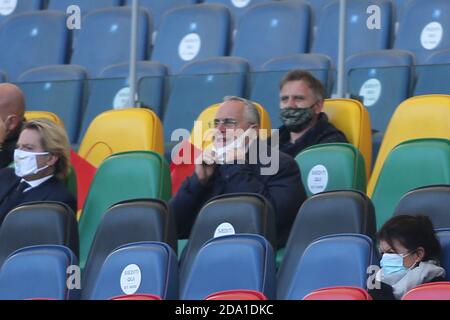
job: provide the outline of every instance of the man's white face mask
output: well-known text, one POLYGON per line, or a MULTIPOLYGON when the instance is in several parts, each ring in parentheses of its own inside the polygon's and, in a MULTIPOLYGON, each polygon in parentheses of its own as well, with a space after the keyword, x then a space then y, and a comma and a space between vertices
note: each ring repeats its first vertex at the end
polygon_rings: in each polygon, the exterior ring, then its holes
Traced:
POLYGON ((49 167, 48 165, 38 169, 37 156, 43 155, 47 155, 50 153, 37 153, 29 152, 17 149, 16 148, 14 155, 15 174, 19 177, 23 178, 29 176, 34 175, 49 167))
POLYGON ((216 163, 221 164, 225 164, 227 161, 227 154, 228 154, 237 150, 241 150, 244 154, 247 153, 249 147, 249 143, 247 143, 246 138, 249 138, 249 140, 253 140, 254 138, 252 134, 255 129, 249 127, 245 132, 235 139, 229 143, 224 146, 220 146, 214 145, 213 150, 216 155, 216 163))

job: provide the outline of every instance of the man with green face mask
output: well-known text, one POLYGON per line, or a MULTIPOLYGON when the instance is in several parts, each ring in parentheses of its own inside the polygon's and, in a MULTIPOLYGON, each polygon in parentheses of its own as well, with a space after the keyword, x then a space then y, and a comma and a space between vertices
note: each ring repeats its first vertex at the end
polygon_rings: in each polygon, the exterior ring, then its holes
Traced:
POLYGON ((324 95, 324 88, 321 82, 308 72, 298 70, 294 70, 285 75, 280 84, 280 115, 283 125, 280 129, 280 151, 295 157, 303 150, 313 145, 319 144, 340 142, 344 143, 348 142, 344 134, 332 125, 328 120, 327 114, 323 113, 324 95))

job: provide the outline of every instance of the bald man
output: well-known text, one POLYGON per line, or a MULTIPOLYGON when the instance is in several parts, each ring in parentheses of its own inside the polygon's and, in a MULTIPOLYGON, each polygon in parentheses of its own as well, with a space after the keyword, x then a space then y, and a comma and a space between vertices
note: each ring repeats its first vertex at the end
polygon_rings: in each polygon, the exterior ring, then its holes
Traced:
POLYGON ((4 142, 0 141, 0 145, 2 145, 0 153, 0 169, 6 167, 11 164, 13 160, 13 156, 17 141, 24 121, 25 101, 22 91, 16 86, 12 84, 0 84, 0 119, 3 123, 4 131, 4 142))

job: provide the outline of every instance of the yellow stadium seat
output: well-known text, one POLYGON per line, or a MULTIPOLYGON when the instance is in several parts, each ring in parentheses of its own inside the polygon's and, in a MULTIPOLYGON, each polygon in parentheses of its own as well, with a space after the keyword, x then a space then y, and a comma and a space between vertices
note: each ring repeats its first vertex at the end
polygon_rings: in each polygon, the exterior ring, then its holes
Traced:
POLYGON ((42 118, 48 119, 56 123, 62 127, 64 128, 64 125, 61 119, 55 114, 51 112, 43 111, 29 111, 25 113, 25 119, 27 120, 31 120, 35 119, 42 118))
POLYGON ((409 140, 425 138, 439 138, 450 139, 450 95, 426 95, 422 96, 417 96, 409 99, 400 104, 392 117, 383 139, 368 187, 368 195, 372 197, 377 180, 386 159, 391 150, 401 143, 409 140))
MULTIPOLYGON (((197 148, 202 150, 208 146, 211 142, 210 138, 203 142, 202 136, 203 138, 208 129, 210 129, 209 124, 213 121, 221 103, 210 106, 204 110, 197 119, 193 129, 191 133, 191 137, 190 142, 197 148)), ((266 129, 268 136, 270 136, 271 124, 270 117, 266 110, 259 103, 255 103, 260 115, 260 119, 261 121, 260 125, 260 129, 266 129)), ((264 134, 264 132, 261 133, 264 134)))
POLYGON ((97 168, 105 159, 114 154, 122 152, 133 151, 154 151, 164 156, 164 145, 162 125, 160 120, 154 112, 148 109, 140 108, 131 108, 120 110, 112 110, 102 113, 93 120, 88 129, 82 141, 79 151, 79 155, 97 168))
POLYGON ((344 133, 349 142, 359 149, 365 161, 367 177, 369 177, 371 172, 372 158, 372 132, 370 118, 368 110, 364 107, 362 103, 356 100, 350 99, 327 99, 324 104, 324 111, 328 116, 331 123, 344 133))

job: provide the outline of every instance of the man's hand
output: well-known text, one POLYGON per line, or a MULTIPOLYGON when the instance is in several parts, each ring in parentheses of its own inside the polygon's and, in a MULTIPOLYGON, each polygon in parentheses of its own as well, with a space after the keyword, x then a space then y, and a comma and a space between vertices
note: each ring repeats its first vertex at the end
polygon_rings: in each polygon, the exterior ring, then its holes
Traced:
POLYGON ((202 159, 202 163, 197 165, 198 161, 196 161, 195 168, 195 173, 197 176, 199 180, 202 185, 206 185, 213 174, 216 166, 216 160, 214 151, 210 150, 206 150, 201 154, 202 159))
POLYGON ((6 138, 6 127, 2 119, 0 117, 0 150, 3 143, 6 138))

